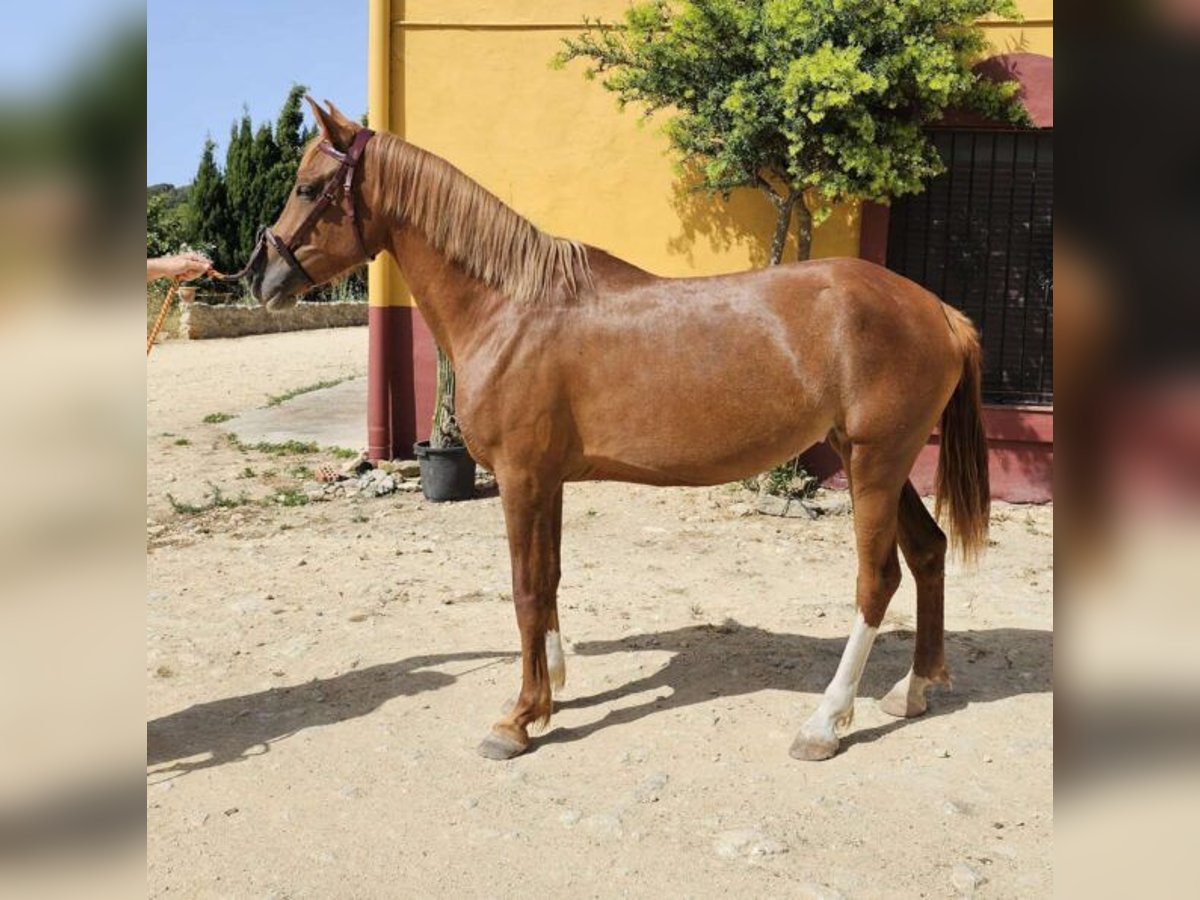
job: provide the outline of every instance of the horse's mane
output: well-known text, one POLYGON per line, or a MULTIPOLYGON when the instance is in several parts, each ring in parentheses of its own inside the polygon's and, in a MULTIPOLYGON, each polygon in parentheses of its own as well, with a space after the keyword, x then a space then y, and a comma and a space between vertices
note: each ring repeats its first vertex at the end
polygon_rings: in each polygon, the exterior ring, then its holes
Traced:
POLYGON ((576 299, 584 288, 591 285, 591 273, 584 245, 545 233, 448 162, 393 135, 378 134, 374 151, 378 155, 384 211, 422 231, 433 247, 473 275, 518 302, 535 303, 551 298, 559 276, 569 299, 576 299))

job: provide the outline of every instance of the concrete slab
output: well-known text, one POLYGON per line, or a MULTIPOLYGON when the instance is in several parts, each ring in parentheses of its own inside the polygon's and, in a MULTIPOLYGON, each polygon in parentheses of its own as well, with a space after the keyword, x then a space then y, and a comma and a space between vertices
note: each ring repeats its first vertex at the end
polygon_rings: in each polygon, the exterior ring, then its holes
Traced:
POLYGON ((361 376, 333 386, 301 394, 278 405, 244 412, 225 423, 225 428, 245 444, 270 443, 284 443, 288 441, 313 442, 323 448, 335 447, 351 450, 364 450, 367 444, 367 379, 361 376))

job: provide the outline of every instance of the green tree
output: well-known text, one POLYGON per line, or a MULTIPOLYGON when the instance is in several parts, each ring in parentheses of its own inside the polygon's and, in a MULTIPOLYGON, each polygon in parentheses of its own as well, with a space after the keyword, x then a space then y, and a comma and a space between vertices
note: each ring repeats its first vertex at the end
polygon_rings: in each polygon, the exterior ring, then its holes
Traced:
POLYGON ((262 123, 255 133, 251 157, 251 175, 247 200, 247 214, 256 231, 259 224, 275 221, 282 209, 286 193, 280 198, 278 179, 281 169, 281 152, 271 127, 262 123))
POLYGON ((993 83, 979 77, 971 67, 987 47, 977 20, 988 14, 1020 18, 1012 0, 650 0, 629 6, 621 28, 590 21, 581 37, 568 40, 553 62, 560 67, 577 58, 588 60, 587 77, 601 76, 603 86, 616 94, 620 105, 640 105, 647 116, 662 111, 670 116, 664 130, 684 169, 695 176, 694 188, 726 196, 737 187, 761 189, 777 212, 771 251, 772 265, 780 261, 793 218, 798 221, 799 259, 808 258, 813 227, 829 215, 830 204, 857 198, 887 203, 893 197, 917 192, 944 167, 925 129, 953 106, 1018 123, 1027 116, 1015 98, 1016 82, 993 83))
POLYGON ((290 90, 277 119, 275 130, 275 140, 280 149, 281 159, 284 163, 292 165, 293 169, 297 166, 305 146, 314 134, 314 130, 304 128, 303 99, 308 90, 305 85, 294 84, 290 90))
POLYGON ((231 126, 229 144, 227 148, 224 177, 232 228, 230 237, 235 258, 244 260, 250 256, 259 223, 255 215, 252 181, 254 177, 254 139, 251 120, 247 109, 243 108, 242 117, 231 126))
MULTIPOLYGON (((305 146, 315 133, 315 129, 304 127, 302 100, 308 89, 302 85, 293 85, 284 103, 276 122, 274 134, 274 142, 277 149, 277 156, 266 172, 262 200, 262 221, 273 221, 284 206, 295 179, 295 175, 305 146)), ((259 164, 263 163, 264 156, 259 152, 258 159, 259 164)))
POLYGON ((205 143, 196 176, 191 187, 188 204, 190 211, 187 233, 187 238, 193 245, 210 253, 217 268, 226 271, 234 271, 242 265, 238 260, 236 244, 236 224, 232 218, 224 179, 215 159, 215 143, 209 137, 205 143))
POLYGON ((183 239, 183 230, 178 219, 168 205, 168 198, 163 192, 148 193, 146 212, 146 252, 148 257, 162 256, 176 251, 183 239))

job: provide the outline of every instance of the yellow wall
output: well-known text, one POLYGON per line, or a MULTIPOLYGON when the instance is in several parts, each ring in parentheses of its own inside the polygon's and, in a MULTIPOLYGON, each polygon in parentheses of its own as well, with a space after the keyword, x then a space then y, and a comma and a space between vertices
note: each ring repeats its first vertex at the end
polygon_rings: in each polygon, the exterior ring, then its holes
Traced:
MULTIPOLYGON (((740 191, 726 204, 681 190, 658 119, 642 121, 634 108, 619 112, 613 95, 583 77, 583 63, 577 62, 558 72, 548 66, 564 37, 578 33, 584 15, 610 22, 619 18, 628 0, 374 0, 381 7, 390 7, 390 87, 385 98, 372 100, 375 110, 386 104, 386 128, 447 159, 546 230, 599 246, 661 275, 685 275, 734 271, 766 264, 775 211, 758 191, 740 191)), ((1050 0, 1026 0, 1021 5, 1029 22, 1017 29, 1009 23, 988 23, 989 36, 999 51, 1018 49, 1050 54, 1050 28, 1034 22, 1050 19, 1050 0)), ((814 234, 813 256, 858 255, 858 209, 851 205, 840 209, 814 234)), ((408 303, 401 286, 372 292, 374 303, 408 303)), ((372 25, 384 18, 382 8, 372 18, 372 25)), ((794 257, 794 244, 784 254, 794 257)))

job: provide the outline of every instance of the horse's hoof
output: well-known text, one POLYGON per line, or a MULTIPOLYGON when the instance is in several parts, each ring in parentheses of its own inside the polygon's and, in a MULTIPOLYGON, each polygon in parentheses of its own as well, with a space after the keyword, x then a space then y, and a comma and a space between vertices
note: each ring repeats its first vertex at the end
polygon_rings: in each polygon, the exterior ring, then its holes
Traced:
POLYGON ((796 738, 789 751, 791 757, 805 761, 822 761, 833 757, 837 752, 840 743, 836 736, 809 734, 802 731, 796 738))
POLYGON ((900 680, 878 703, 879 708, 887 714, 897 718, 912 718, 920 716, 926 712, 927 706, 925 695, 926 680, 911 674, 900 680))
POLYGON ((496 760, 504 760, 511 759, 525 752, 529 748, 528 740, 523 743, 511 736, 493 730, 479 745, 477 749, 479 754, 486 758, 496 760))
POLYGON ((908 695, 907 691, 899 692, 893 691, 886 695, 878 701, 878 706, 884 713, 897 718, 914 718, 923 715, 927 709, 927 704, 924 698, 915 698, 908 695))

